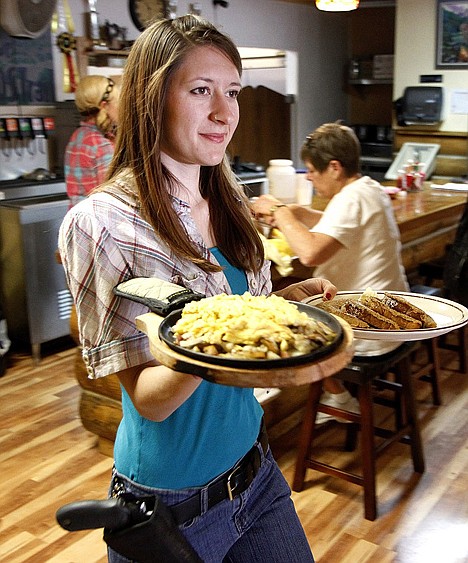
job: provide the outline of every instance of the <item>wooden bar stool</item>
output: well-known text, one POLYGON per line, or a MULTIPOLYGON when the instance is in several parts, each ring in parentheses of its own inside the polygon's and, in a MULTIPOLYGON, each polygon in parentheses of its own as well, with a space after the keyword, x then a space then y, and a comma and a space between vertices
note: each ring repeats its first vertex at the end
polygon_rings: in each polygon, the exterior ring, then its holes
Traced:
POLYGON ((320 404, 322 389, 321 382, 311 384, 305 413, 299 437, 295 473, 292 489, 298 492, 303 489, 306 472, 308 468, 328 474, 362 486, 364 490, 364 511, 366 520, 374 520, 377 516, 376 487, 376 460, 378 455, 392 443, 398 441, 410 444, 414 470, 419 473, 423 473, 425 468, 423 451, 413 386, 413 376, 411 366, 411 355, 419 344, 415 342, 406 342, 394 351, 378 357, 355 358, 346 368, 334 376, 343 381, 357 386, 360 414, 320 404), (324 412, 357 424, 347 424, 347 446, 354 446, 353 432, 359 425, 361 432, 361 475, 322 462, 314 458, 313 442, 316 412, 324 412), (376 385, 394 392, 396 398, 386 404, 396 409, 395 428, 385 429, 374 426, 374 390, 376 385), (387 377, 390 371, 396 375, 394 381, 387 377), (377 446, 375 435, 384 438, 377 446), (403 403, 403 414, 397 411, 403 403))
MULTIPOLYGON (((419 378, 431 382, 433 386, 433 401, 435 405, 440 405, 441 401, 440 390, 435 391, 435 387, 439 388, 438 381, 438 374, 440 362, 438 360, 439 355, 438 350, 439 348, 453 351, 457 353, 459 358, 459 369, 461 373, 467 373, 468 361, 468 327, 466 325, 461 328, 454 331, 457 339, 457 343, 451 343, 447 342, 447 334, 437 338, 432 341, 424 341, 432 349, 428 349, 428 355, 434 359, 433 365, 436 366, 437 371, 432 374, 433 375, 419 378)), ((421 284, 411 286, 411 292, 418 293, 425 295, 432 295, 450 298, 445 292, 443 288, 434 287, 421 284)))
POLYGON ((459 371, 463 374, 468 374, 468 325, 466 325, 454 331, 457 339, 456 343, 451 343, 447 341, 447 335, 438 338, 439 347, 443 349, 454 351, 458 354, 459 362, 459 371))
POLYGON ((421 344, 426 348, 427 361, 423 364, 419 365, 413 364, 413 377, 421 381, 429 383, 432 388, 432 401, 435 406, 440 406, 442 403, 440 385, 440 368, 441 370, 439 355, 439 338, 425 339, 421 344))
MULTIPOLYGON (((431 383, 433 404, 437 406, 442 405, 440 386, 439 382, 440 378, 439 342, 439 338, 423 340, 421 344, 426 347, 427 361, 424 365, 418 366, 413 372, 413 376, 421 381, 431 383)), ((444 291, 440 288, 423 285, 412 285, 411 292, 426 295, 442 296, 444 291)))
MULTIPOLYGON (((423 278, 423 283, 418 285, 412 286, 411 290, 414 292, 451 298, 445 287, 443 287, 446 257, 452 245, 447 245, 445 255, 437 259, 430 261, 421 263, 418 268, 418 275, 423 278), (437 281, 439 285, 432 285, 437 281)), ((468 368, 468 326, 466 325, 454 332, 457 338, 456 343, 447 342, 447 335, 438 338, 437 343, 440 348, 457 352, 459 360, 459 371, 466 375, 468 368)))

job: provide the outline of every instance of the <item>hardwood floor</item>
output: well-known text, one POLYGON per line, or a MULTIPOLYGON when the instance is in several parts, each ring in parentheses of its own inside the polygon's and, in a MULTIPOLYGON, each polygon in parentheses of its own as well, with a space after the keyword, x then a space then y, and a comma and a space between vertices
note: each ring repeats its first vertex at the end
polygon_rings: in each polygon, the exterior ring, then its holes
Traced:
MULTIPOLYGON (((426 472, 420 476, 413 472, 408 446, 396 443, 379 458, 377 480, 379 517, 373 522, 363 519, 362 489, 355 485, 309 470, 304 491, 292 495, 318 563, 392 562, 413 563, 439 561, 445 563, 468 562, 468 377, 457 372, 453 352, 441 351, 443 367, 442 392, 443 406, 432 407, 429 385, 418 381, 417 392, 426 461, 426 472)), ((13 354, 6 373, 0 380, 0 472, 3 484, 0 491, 0 562, 19 562, 90 563, 107 561, 101 530, 68 533, 56 523, 55 512, 62 505, 78 499, 105 498, 113 460, 97 451, 95 437, 81 426, 78 409, 80 391, 73 374, 75 349, 66 348, 48 350, 39 366, 34 366, 29 355, 13 354)), ((287 479, 291 483, 294 469, 298 417, 287 422, 293 427, 278 438, 272 435, 272 448, 287 479)), ((317 442, 325 457, 352 464, 354 454, 341 452, 343 425, 335 424, 317 442)))

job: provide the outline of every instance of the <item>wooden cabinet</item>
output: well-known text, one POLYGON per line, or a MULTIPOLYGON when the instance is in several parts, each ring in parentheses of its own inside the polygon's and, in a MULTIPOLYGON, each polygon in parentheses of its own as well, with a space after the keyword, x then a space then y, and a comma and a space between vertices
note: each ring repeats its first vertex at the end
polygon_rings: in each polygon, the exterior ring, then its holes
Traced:
POLYGON ((393 89, 391 80, 383 80, 360 79, 348 81, 347 92, 349 97, 348 110, 348 121, 352 124, 361 124, 389 126, 392 124, 393 108, 392 99, 393 89))
POLYGON ((348 123, 358 124, 383 125, 391 126, 392 122, 392 111, 393 83, 392 79, 376 79, 372 74, 372 63, 374 55, 391 55, 394 51, 395 11, 395 7, 378 7, 371 9, 359 9, 351 13, 349 17, 349 25, 350 59, 361 61, 364 68, 360 75, 355 78, 350 77, 349 68, 345 71, 345 89, 348 95, 348 123))
POLYGON ((238 99, 241 119, 227 150, 231 158, 238 156, 241 162, 254 162, 267 168, 270 159, 275 158, 291 159, 291 102, 290 98, 263 86, 256 87, 246 86, 242 91, 238 99))

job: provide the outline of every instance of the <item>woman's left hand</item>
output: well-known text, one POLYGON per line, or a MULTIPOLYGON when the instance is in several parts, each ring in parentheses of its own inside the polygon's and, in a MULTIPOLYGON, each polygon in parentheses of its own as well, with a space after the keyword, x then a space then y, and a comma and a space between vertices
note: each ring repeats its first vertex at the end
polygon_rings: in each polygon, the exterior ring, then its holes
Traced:
POLYGON ((326 301, 333 299, 337 292, 336 286, 326 279, 320 278, 311 278, 301 282, 292 284, 281 290, 275 292, 275 294, 280 296, 286 299, 299 302, 313 295, 323 294, 323 300, 326 301))

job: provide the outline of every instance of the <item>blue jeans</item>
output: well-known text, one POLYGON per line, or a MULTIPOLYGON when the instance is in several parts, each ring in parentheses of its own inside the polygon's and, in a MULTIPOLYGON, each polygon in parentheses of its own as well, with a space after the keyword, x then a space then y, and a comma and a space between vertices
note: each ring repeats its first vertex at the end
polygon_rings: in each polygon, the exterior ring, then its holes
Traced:
MULTIPOLYGON (((313 563, 314 559, 304 532, 297 515, 290 495, 291 491, 270 451, 264 456, 262 448, 258 446, 263 461, 258 473, 247 490, 232 501, 227 499, 217 504, 198 517, 180 526, 180 530, 205 563, 313 563)), ((124 478, 127 492, 143 496, 156 493, 166 505, 175 504, 191 496, 201 489, 185 489, 181 491, 170 491, 140 486, 124 478)), ((128 563, 130 560, 108 548, 109 563, 128 563)))

